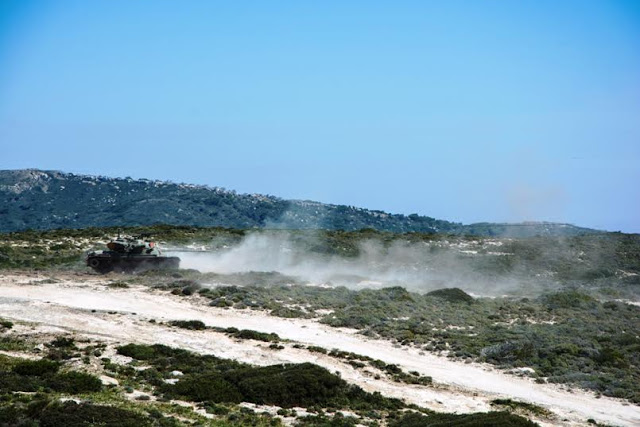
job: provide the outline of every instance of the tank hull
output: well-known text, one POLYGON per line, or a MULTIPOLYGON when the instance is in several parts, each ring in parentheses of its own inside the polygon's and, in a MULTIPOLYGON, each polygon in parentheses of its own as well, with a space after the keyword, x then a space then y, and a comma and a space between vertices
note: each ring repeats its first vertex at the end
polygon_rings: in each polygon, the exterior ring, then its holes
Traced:
POLYGON ((98 273, 105 274, 112 271, 131 272, 129 273, 157 269, 178 269, 180 264, 180 257, 153 256, 137 255, 122 255, 115 253, 102 252, 104 253, 89 254, 86 260, 86 264, 98 273))

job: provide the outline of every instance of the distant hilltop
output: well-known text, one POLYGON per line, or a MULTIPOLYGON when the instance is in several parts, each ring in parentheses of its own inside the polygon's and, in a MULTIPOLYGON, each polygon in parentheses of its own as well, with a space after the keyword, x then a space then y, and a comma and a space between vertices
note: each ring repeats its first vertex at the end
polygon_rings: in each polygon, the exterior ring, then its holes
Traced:
POLYGON ((327 204, 311 201, 287 200, 272 196, 255 194, 240 194, 223 188, 140 179, 103 177, 33 169, 0 170, 0 231, 7 232, 32 229, 83 228, 90 227, 146 225, 161 224, 235 228, 267 228, 357 230, 366 228, 394 232, 442 233, 513 237, 524 237, 540 235, 571 235, 598 232, 594 230, 566 224, 542 222, 530 222, 515 224, 480 223, 466 225, 414 214, 410 215, 394 214, 351 206, 327 204))

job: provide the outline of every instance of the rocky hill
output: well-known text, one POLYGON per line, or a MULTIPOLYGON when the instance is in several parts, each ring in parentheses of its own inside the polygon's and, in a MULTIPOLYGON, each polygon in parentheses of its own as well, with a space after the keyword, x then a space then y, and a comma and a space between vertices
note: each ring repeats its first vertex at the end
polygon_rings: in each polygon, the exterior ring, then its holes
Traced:
POLYGON ((276 228, 356 230, 366 228, 396 232, 447 233, 511 236, 554 235, 572 235, 595 231, 566 224, 545 223, 495 224, 486 223, 465 225, 423 216, 394 214, 350 206, 326 204, 312 201, 286 200, 277 197, 254 194, 241 194, 222 188, 139 179, 81 175, 52 171, 26 169, 0 171, 0 231, 6 232, 30 229, 82 228, 98 226, 120 226, 162 224, 229 227, 234 228, 276 228))

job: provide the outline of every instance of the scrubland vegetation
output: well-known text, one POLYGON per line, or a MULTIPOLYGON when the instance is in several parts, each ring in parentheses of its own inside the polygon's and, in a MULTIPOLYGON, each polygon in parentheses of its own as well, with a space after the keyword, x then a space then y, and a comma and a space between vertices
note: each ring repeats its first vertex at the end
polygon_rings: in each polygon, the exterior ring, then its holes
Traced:
POLYGON ((0 241, 0 269, 32 268, 43 269, 48 268, 81 269, 83 255, 89 248, 99 248, 119 232, 133 235, 148 231, 157 240, 171 247, 196 246, 215 252, 236 246, 248 235, 274 236, 285 241, 299 253, 321 256, 334 256, 349 259, 363 255, 363 243, 374 241, 386 250, 400 243, 422 250, 420 262, 437 272, 441 270, 464 266, 465 272, 473 273, 468 280, 501 283, 505 278, 545 288, 568 284, 598 286, 616 295, 635 290, 640 283, 640 236, 617 233, 603 233, 563 237, 540 237, 505 239, 474 236, 409 233, 399 234, 368 229, 357 231, 293 230, 238 230, 234 229, 167 226, 158 225, 145 227, 103 228, 89 228, 77 230, 26 231, 2 234, 0 241))
POLYGON ((615 301, 601 302, 581 290, 566 289, 532 298, 473 298, 460 289, 446 289, 424 294, 412 293, 401 287, 353 291, 343 287, 333 289, 299 285, 293 286, 225 286, 201 288, 198 293, 212 300, 212 306, 271 310, 272 315, 290 317, 296 313, 301 317, 319 317, 321 321, 335 327, 359 328, 363 334, 391 339, 402 345, 414 346, 463 360, 485 361, 506 369, 532 367, 533 372, 524 372, 540 382, 564 383, 640 403, 640 338, 636 335, 640 328, 640 306, 615 301), (318 314, 317 310, 330 310, 330 314, 318 314))
POLYGON ((312 201, 288 200, 268 195, 241 194, 221 188, 157 181, 70 174, 56 171, 26 170, 0 170, 0 214, 3 218, 0 227, 1 232, 31 229, 78 228, 131 225, 149 226, 160 223, 244 229, 268 228, 299 229, 355 230, 370 228, 398 233, 409 232, 470 234, 490 236, 573 235, 596 231, 567 224, 539 223, 502 224, 484 223, 465 225, 416 214, 405 215, 361 208, 354 206, 326 204, 312 201), (139 209, 145 205, 144 214, 139 209))
MULTIPOLYGON (((68 336, 60 336, 45 344, 40 360, 0 355, 0 425, 13 426, 147 426, 174 427, 192 425, 223 426, 243 425, 266 426, 282 425, 284 417, 299 426, 343 426, 388 424, 397 426, 414 425, 419 415, 423 425, 435 425, 463 418, 468 425, 487 425, 496 421, 503 425, 524 426, 535 425, 524 418, 505 411, 461 417, 445 414, 440 414, 374 393, 368 393, 321 367, 310 363, 276 365, 257 367, 209 355, 201 355, 162 345, 122 345, 116 349, 118 354, 130 358, 130 362, 116 362, 102 356, 106 344, 84 340, 78 343, 68 336), (261 412, 239 404, 243 402, 276 407, 277 412, 261 412), (99 373, 113 379, 106 386, 98 377, 99 373), (189 402, 191 406, 173 404, 174 399, 189 402), (303 415, 296 414, 302 407, 303 415)), ((35 337, 23 341, 25 352, 36 344, 35 337)))
MULTIPOLYGON (((271 315, 288 318, 312 318, 331 326, 355 328, 365 335, 392 340, 400 346, 410 346, 460 360, 487 362, 518 375, 531 376, 535 381, 556 383, 640 403, 640 307, 626 302, 640 296, 640 236, 606 233, 561 238, 551 237, 494 240, 489 246, 486 238, 417 234, 396 234, 364 230, 358 232, 256 231, 160 226, 124 229, 125 234, 148 231, 169 246, 200 245, 215 253, 240 244, 249 233, 283 234, 292 245, 316 256, 355 259, 362 255, 362 243, 373 240, 386 249, 399 242, 426 248, 426 253, 464 266, 466 279, 452 287, 445 282, 427 287, 386 286, 374 290, 343 286, 312 286, 300 277, 273 272, 204 273, 187 270, 112 277, 111 290, 126 292, 127 287, 141 284, 188 298, 206 298, 210 307, 268 311, 271 315), (523 291, 504 296, 486 297, 480 291, 506 280, 523 283, 523 291)), ((128 366, 101 360, 100 367, 120 379, 120 386, 104 386, 93 374, 69 369, 69 360, 98 357, 62 337, 47 344, 45 358, 34 362, 0 355, 0 425, 48 425, 46 419, 77 426, 90 417, 109 426, 115 416, 121 425, 181 425, 200 418, 182 419, 163 406, 173 399, 190 401, 216 417, 212 425, 278 425, 279 418, 239 408, 239 402, 274 405, 290 416, 295 406, 313 408, 312 415, 296 417, 298 425, 354 425, 356 421, 339 410, 355 411, 361 419, 373 425, 382 420, 392 426, 431 425, 481 425, 485 424, 528 425, 526 420, 505 412, 469 416, 435 415, 415 407, 410 412, 402 402, 367 393, 321 367, 310 364, 257 367, 162 346, 125 345, 117 351, 135 360, 128 366), (122 397, 127 389, 145 389, 154 399, 145 406, 122 397), (173 370, 184 373, 177 382, 166 382, 173 370), (78 403, 58 400, 62 396, 81 396, 78 403)), ((85 271, 81 254, 116 234, 117 228, 6 233, 0 242, 0 267, 6 271, 33 269, 44 271, 85 271)), ((393 377, 393 368, 363 356, 310 346, 306 349, 342 359, 356 367, 373 366, 393 377)), ((283 340, 274 334, 230 328, 217 330, 235 338, 264 341, 278 349, 283 340)), ((31 346, 11 334, 12 322, 0 320, 0 350, 24 351, 31 346)), ((427 385, 430 381, 405 372, 395 372, 396 380, 427 385)), ((199 330, 207 328, 200 320, 171 322, 174 327, 199 330)), ((495 404, 496 410, 523 411, 522 402, 502 401, 495 404)), ((437 273, 439 265, 430 265, 437 273)))
POLYGON ((119 353, 145 362, 153 368, 138 372, 136 377, 158 387, 163 395, 168 398, 179 398, 198 402, 225 403, 235 403, 246 402, 279 406, 284 408, 317 406, 324 408, 370 410, 399 409, 404 405, 398 400, 385 398, 378 394, 368 394, 358 387, 350 385, 325 369, 309 363, 254 367, 230 360, 221 359, 214 356, 204 356, 160 345, 148 346, 130 344, 118 348, 119 353), (184 374, 176 384, 167 384, 161 380, 177 370, 184 374))

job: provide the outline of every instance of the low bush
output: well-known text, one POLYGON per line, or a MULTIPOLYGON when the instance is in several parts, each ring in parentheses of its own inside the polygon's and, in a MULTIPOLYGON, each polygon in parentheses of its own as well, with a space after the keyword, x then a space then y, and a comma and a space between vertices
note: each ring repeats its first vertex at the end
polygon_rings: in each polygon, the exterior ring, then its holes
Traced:
POLYGON ((348 393, 348 384, 344 381, 324 368, 310 363, 288 365, 275 365, 263 367, 252 368, 231 372, 227 376, 230 382, 234 383, 245 398, 252 402, 259 404, 276 405, 289 408, 295 406, 306 407, 316 405, 325 406, 337 398, 346 398, 348 393))
POLYGON ((109 288, 122 289, 126 289, 130 287, 128 283, 127 282, 119 281, 115 281, 117 282, 112 282, 107 284, 107 285, 109 288))
POLYGON ((324 415, 311 415, 298 418, 296 422, 295 426, 300 427, 352 427, 363 424, 358 422, 358 419, 351 417, 344 417, 339 413, 332 417, 324 415))
POLYGON ((126 344, 128 345, 121 346, 117 348, 118 353, 125 356, 131 357, 135 359, 142 360, 148 360, 154 358, 158 353, 156 348, 160 346, 152 346, 133 344, 126 344))
POLYGON ((58 362, 45 359, 41 359, 39 360, 24 360, 17 363, 13 368, 13 372, 14 372, 20 375, 31 376, 39 376, 47 374, 52 374, 58 371, 60 365, 58 362))
POLYGON ((303 311, 298 309, 289 307, 279 306, 271 311, 271 315, 284 318, 305 318, 310 316, 303 311))
POLYGON ((321 407, 352 408, 398 408, 403 405, 399 400, 385 398, 378 394, 367 393, 358 387, 347 384, 344 380, 321 367, 310 363, 296 364, 285 364, 260 367, 256 367, 207 355, 201 355, 160 345, 148 346, 130 344, 118 348, 118 353, 146 361, 153 367, 136 373, 138 380, 148 381, 159 387, 159 391, 167 398, 178 398, 198 402, 229 403, 247 402, 288 407, 298 406, 307 407, 317 405, 321 407), (161 380, 174 370, 181 370, 184 374, 176 384, 168 384, 161 380))
POLYGON ((575 290, 566 290, 542 296, 541 299, 549 308, 554 309, 585 308, 597 305, 597 301, 591 296, 575 290))
POLYGON ((201 402, 205 401, 219 403, 239 403, 243 401, 243 396, 234 385, 225 380, 221 374, 213 372, 203 374, 186 376, 180 379, 180 381, 173 385, 163 385, 160 389, 167 398, 185 398, 192 401, 201 402))
POLYGON ((178 320, 176 321, 172 321, 171 320, 170 325, 186 329, 195 330, 202 330, 206 329, 206 325, 201 321, 197 320, 190 320, 188 321, 178 320))
POLYGON ((87 373, 75 371, 59 372, 60 364, 57 362, 45 359, 40 360, 22 360, 14 364, 10 371, 0 371, 0 390, 4 390, 28 392, 33 392, 41 390, 52 390, 71 394, 95 392, 102 390, 102 384, 99 378, 87 373))
POLYGON ((280 337, 274 333, 266 333, 250 330, 243 329, 231 334, 233 337, 241 339, 248 339, 257 340, 265 342, 275 342, 280 341, 280 337))
POLYGON ((49 343, 50 348, 51 347, 60 348, 71 349, 75 349, 76 347, 74 338, 71 337, 59 336, 49 343))
POLYGON ((7 351, 22 351, 26 350, 30 348, 29 343, 24 339, 9 335, 0 337, 0 350, 7 351))
POLYGON ((389 423, 389 427, 446 427, 450 426, 463 427, 485 427, 490 426, 513 427, 534 427, 539 425, 530 421, 523 417, 506 412, 497 412, 462 414, 439 414, 437 413, 426 416, 419 413, 412 412, 404 415, 399 419, 389 423))
POLYGON ((96 392, 102 390, 102 383, 99 378, 83 372, 71 371, 69 372, 59 373, 52 377, 48 384, 52 389, 56 391, 74 394, 81 393, 96 392))
POLYGON ((50 403, 35 418, 38 420, 41 427, 82 427, 93 426, 116 427, 149 427, 153 424, 150 419, 143 415, 132 411, 110 406, 95 405, 90 403, 84 403, 78 404, 72 401, 50 403))
POLYGON ((432 291, 427 293, 426 295, 442 299, 452 303, 472 303, 475 299, 462 290, 458 288, 446 288, 432 291))
POLYGON ((511 399, 495 399, 490 402, 492 406, 501 406, 509 408, 513 410, 522 410, 538 416, 547 417, 551 415, 550 411, 540 406, 531 403, 525 402, 515 401, 511 399))

